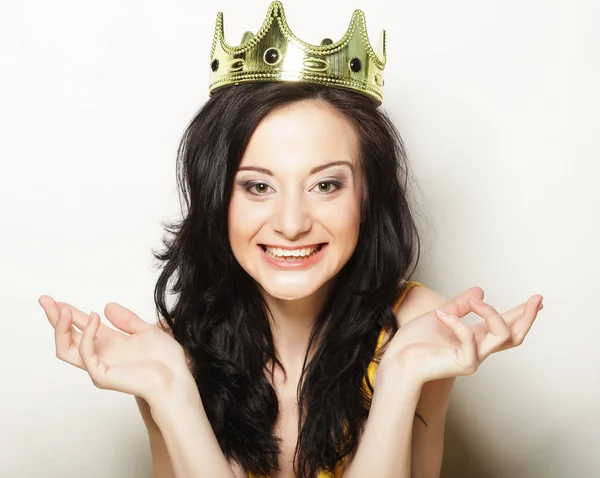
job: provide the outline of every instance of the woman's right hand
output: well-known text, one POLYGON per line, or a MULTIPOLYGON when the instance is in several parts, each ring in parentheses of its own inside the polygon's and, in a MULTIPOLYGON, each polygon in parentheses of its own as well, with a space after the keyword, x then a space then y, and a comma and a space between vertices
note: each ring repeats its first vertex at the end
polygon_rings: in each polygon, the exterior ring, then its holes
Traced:
POLYGON ((146 322, 130 310, 116 303, 108 303, 104 310, 107 320, 119 330, 113 329, 101 323, 100 316, 93 312, 89 315, 66 303, 58 303, 48 296, 41 296, 38 300, 55 331, 56 354, 59 359, 84 370, 89 374, 95 386, 101 389, 108 389, 130 394, 143 398, 152 406, 171 392, 195 387, 194 380, 190 372, 184 350, 176 340, 158 326, 146 322))

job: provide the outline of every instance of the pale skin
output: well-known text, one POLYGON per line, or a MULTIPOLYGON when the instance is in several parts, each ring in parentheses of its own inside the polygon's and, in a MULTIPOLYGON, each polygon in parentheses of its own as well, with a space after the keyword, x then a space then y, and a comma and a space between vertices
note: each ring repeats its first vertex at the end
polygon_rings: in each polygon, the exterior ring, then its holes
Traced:
MULTIPOLYGON (((258 127, 241 162, 230 206, 230 242, 236 259, 256 282, 272 312, 272 333, 277 352, 287 372, 287 381, 278 371, 272 381, 281 406, 275 431, 283 440, 279 471, 272 478, 293 478, 292 457, 296 441, 297 406, 295 392, 314 316, 325 299, 329 282, 353 253, 361 220, 363 194, 356 132, 344 118, 325 105, 302 101, 271 113, 258 127), (278 270, 261 259, 259 246, 300 246, 327 243, 324 259, 316 266, 302 270, 278 270), (330 180, 339 180, 345 185, 334 191, 322 185, 330 180), (326 167, 334 159, 347 162, 326 167)), ((426 287, 413 287, 396 313, 400 328, 386 350, 376 373, 372 408, 357 451, 344 470, 344 477, 406 477, 427 478, 439 476, 443 449, 444 422, 454 377, 473 374, 489 355, 521 344, 542 307, 540 294, 501 314, 489 304, 473 302, 484 297, 482 288, 472 287, 450 301, 426 287), (484 320, 476 325, 468 325, 460 319, 472 312, 484 320), (428 429, 414 417, 416 407, 429 424, 428 429)), ((97 313, 86 313, 66 303, 57 303, 47 295, 38 299, 55 331, 56 357, 87 372, 97 387, 135 395, 150 437, 155 477, 243 477, 243 470, 223 456, 208 421, 185 354, 180 345, 157 325, 149 324, 126 308, 111 302, 104 309, 105 318, 119 330, 105 326, 97 313)))

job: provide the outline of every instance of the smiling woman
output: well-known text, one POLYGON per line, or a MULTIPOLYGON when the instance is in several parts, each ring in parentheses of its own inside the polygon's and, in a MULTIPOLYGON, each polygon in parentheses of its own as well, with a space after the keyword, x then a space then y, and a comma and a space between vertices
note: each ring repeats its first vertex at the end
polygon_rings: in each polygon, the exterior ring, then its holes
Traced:
POLYGON ((535 315, 536 299, 503 317, 490 307, 471 304, 470 298, 482 299, 482 289, 472 287, 449 304, 442 296, 408 279, 418 254, 418 235, 407 200, 408 164, 399 135, 389 118, 374 102, 360 93, 314 84, 272 82, 235 85, 217 90, 187 128, 179 152, 179 178, 189 212, 181 223, 171 227, 172 238, 165 241, 167 249, 156 257, 166 262, 155 291, 158 310, 174 336, 191 356, 193 374, 208 420, 223 453, 238 476, 306 477, 345 476, 435 476, 440 470, 445 412, 454 376, 475 372, 476 364, 508 342, 512 331, 505 321, 513 317, 516 329, 526 332, 535 315), (474 310, 490 323, 489 329, 472 329, 458 319, 474 310), (178 294, 173 308, 166 307, 167 284, 177 271, 173 288, 178 294), (431 311, 441 306, 448 315, 436 317, 431 311), (373 394, 375 369, 378 377, 377 393, 373 394), (481 348, 471 341, 477 331, 481 348), (396 334, 400 326, 408 332, 396 334))
POLYGON ((409 266, 416 256, 418 239, 403 187, 408 168, 399 137, 391 122, 372 100, 358 93, 314 84, 250 83, 218 89, 192 122, 184 135, 179 160, 180 181, 190 210, 182 223, 172 229, 174 236, 159 259, 167 261, 155 291, 159 310, 175 336, 193 356, 195 378, 209 419, 224 452, 245 470, 277 476, 305 475, 312 476, 319 470, 335 468, 345 456, 355 451, 370 407, 362 385, 383 329, 393 335, 399 324, 392 307, 404 289, 409 266), (178 300, 172 309, 166 308, 166 284, 174 270, 178 270, 178 300))
POLYGON ((454 377, 474 373, 481 362, 492 353, 521 344, 541 306, 539 295, 503 314, 481 301, 484 291, 474 286, 450 301, 411 279, 419 257, 419 238, 408 199, 409 165, 397 129, 381 107, 385 55, 378 57, 366 39, 363 12, 355 11, 348 31, 338 43, 325 39, 319 47, 300 43, 289 31, 281 4, 274 1, 258 34, 245 34, 241 47, 228 46, 222 38, 222 19, 219 15, 211 56, 211 96, 186 129, 178 151, 178 181, 184 206, 183 220, 167 226, 163 250, 154 253, 163 268, 153 293, 160 319, 154 327, 117 303, 106 306, 106 317, 118 330, 104 326, 99 317, 41 296, 40 301, 54 329, 58 358, 87 371, 96 386, 135 395, 149 433, 156 476, 181 478, 263 476, 275 478, 374 477, 428 478, 439 476, 446 409, 454 377), (471 327, 459 320, 472 311, 485 320, 471 327), (290 61, 301 59, 289 72, 290 61))

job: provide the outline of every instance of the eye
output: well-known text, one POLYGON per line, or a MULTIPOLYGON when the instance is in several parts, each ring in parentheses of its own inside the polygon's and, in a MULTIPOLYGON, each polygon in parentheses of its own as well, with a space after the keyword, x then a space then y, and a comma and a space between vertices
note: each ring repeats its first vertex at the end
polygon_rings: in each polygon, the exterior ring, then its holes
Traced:
POLYGON ((270 187, 267 183, 261 182, 249 182, 245 184, 244 183, 244 187, 249 193, 257 195, 263 195, 268 192, 270 187))
POLYGON ((316 184, 313 188, 317 190, 317 192, 325 194, 333 192, 340 188, 343 184, 338 181, 328 180, 326 181, 322 181, 316 184))
POLYGON ((259 183, 252 186, 254 188, 253 192, 262 193, 266 192, 268 190, 268 186, 266 184, 262 183, 259 183))

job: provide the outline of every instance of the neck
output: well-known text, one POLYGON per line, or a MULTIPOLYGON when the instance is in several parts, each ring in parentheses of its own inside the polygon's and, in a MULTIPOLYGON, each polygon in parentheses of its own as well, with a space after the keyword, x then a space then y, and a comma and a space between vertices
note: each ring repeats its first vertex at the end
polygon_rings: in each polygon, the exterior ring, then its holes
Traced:
POLYGON ((311 334, 315 324, 317 316, 325 303, 329 290, 329 284, 326 284, 310 296, 292 300, 287 300, 275 298, 259 287, 264 298, 271 312, 270 324, 276 352, 286 370, 301 370, 311 334))

